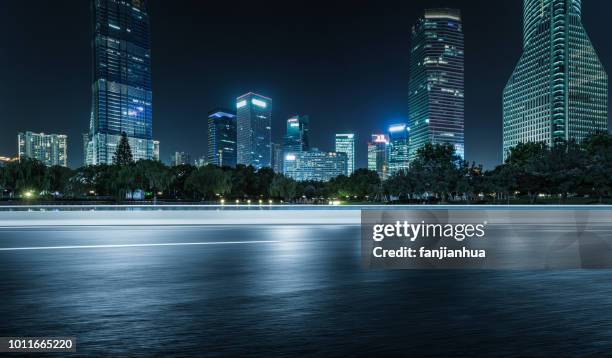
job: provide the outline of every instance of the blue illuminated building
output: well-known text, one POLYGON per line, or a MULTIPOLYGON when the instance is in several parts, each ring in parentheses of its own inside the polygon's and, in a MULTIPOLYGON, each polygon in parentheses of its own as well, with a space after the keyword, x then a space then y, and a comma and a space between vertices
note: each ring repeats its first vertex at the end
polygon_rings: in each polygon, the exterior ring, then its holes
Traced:
POLYGON ((267 167, 271 167, 272 152, 271 143, 271 121, 272 101, 270 98, 250 92, 237 98, 236 102, 237 116, 237 164, 250 165, 257 169, 267 167))
POLYGON ((93 0, 92 4, 93 20, 93 64, 92 107, 88 140, 85 153, 87 164, 111 164, 118 143, 122 133, 126 133, 135 160, 153 159, 152 117, 151 60, 148 0, 93 0))
POLYGON ((234 167, 236 164, 236 115, 227 110, 217 109, 209 113, 208 118, 208 142, 207 163, 219 166, 225 166, 234 167))
POLYGON ((410 130, 406 124, 402 123, 403 124, 396 124, 389 127, 388 163, 389 176, 398 172, 408 170, 409 166, 410 130))

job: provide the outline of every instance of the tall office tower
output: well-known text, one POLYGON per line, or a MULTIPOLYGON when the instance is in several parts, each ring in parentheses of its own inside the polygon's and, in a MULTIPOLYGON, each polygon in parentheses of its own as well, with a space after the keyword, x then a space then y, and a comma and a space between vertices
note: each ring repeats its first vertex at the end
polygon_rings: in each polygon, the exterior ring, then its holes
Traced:
POLYGON ((18 156, 20 159, 25 158, 35 159, 48 166, 62 166, 67 167, 67 137, 66 135, 35 133, 28 131, 27 132, 18 134, 18 156))
POLYGON ((189 154, 184 152, 175 152, 173 156, 171 158, 171 163, 173 166, 186 165, 191 165, 191 158, 189 154))
POLYGON ((581 0, 524 0, 523 53, 503 92, 503 151, 505 160, 511 148, 522 142, 545 142, 550 145, 562 141, 573 139, 580 141, 594 132, 607 131, 608 77, 582 24, 581 17, 581 0))
POLYGON ((389 173, 388 168, 388 152, 389 138, 384 134, 373 134, 372 139, 368 144, 368 170, 374 171, 378 173, 381 179, 386 179, 389 173))
POLYGON ((298 152, 286 154, 284 164, 284 175, 298 181, 328 181, 338 176, 346 174, 347 168, 347 156, 345 153, 327 152, 323 152, 316 150, 298 152))
POLYGON ((347 171, 344 175, 350 176, 354 172, 355 168, 355 134, 349 133, 347 134, 336 134, 335 139, 335 151, 338 153, 345 153, 347 156, 347 171))
POLYGON ((152 160, 156 161, 160 161, 160 141, 156 140, 155 140, 153 142, 153 149, 152 160))
POLYGON ((459 10, 449 9, 431 9, 425 11, 424 15, 412 28, 411 45, 409 96, 409 110, 411 134, 411 146, 410 155, 411 161, 415 158, 417 151, 427 143, 438 144, 448 143, 454 145, 457 155, 464 156, 464 35, 462 30, 461 15, 459 10))
POLYGON ((87 156, 89 164, 111 164, 119 141, 123 132, 127 135, 134 159, 153 159, 152 120, 152 98, 150 64, 151 60, 150 53, 148 0, 92 0, 93 20, 93 61, 92 110, 90 122, 90 139, 87 156))
POLYGON ((388 160, 389 168, 389 176, 402 171, 408 170, 409 166, 410 131, 409 127, 405 124, 396 124, 389 127, 389 156, 388 160))
POLYGON ((272 143, 271 146, 272 158, 271 160, 272 164, 272 168, 275 173, 282 174, 284 165, 283 161, 284 161, 283 149, 281 145, 276 143, 272 143))
POLYGON ((88 159, 88 147, 90 140, 90 133, 87 131, 82 133, 83 147, 83 156, 84 154, 83 161, 83 165, 87 166, 89 162, 88 159))
POLYGON ((210 112, 208 116, 208 140, 207 163, 219 166, 236 167, 236 115, 229 110, 217 109, 210 112))
POLYGON ((286 133, 284 145, 284 154, 297 153, 310 150, 309 135, 309 117, 306 115, 301 116, 297 115, 288 119, 287 122, 286 133))
POLYGON ((266 97, 250 92, 237 98, 236 102, 237 112, 237 164, 252 165, 255 169, 260 169, 266 167, 271 167, 271 122, 272 100, 266 97))

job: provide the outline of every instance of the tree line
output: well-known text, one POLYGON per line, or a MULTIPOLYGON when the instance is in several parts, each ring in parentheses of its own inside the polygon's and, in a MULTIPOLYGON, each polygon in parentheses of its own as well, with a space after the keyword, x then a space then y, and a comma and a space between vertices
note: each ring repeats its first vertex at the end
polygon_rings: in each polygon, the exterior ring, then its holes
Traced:
POLYGON ((328 182, 297 182, 267 168, 257 170, 250 166, 239 165, 234 168, 209 165, 198 168, 191 165, 167 166, 158 161, 144 160, 134 161, 126 137, 121 139, 111 165, 85 166, 74 170, 59 166, 47 167, 38 161, 24 158, 19 162, 7 163, 0 171, 0 187, 3 199, 98 200, 123 201, 136 191, 144 191, 148 200, 207 202, 268 202, 327 203, 331 200, 359 202, 436 203, 510 203, 522 199, 533 204, 543 195, 562 203, 573 197, 589 198, 596 202, 602 202, 610 196, 612 188, 612 137, 608 134, 596 134, 579 143, 573 141, 556 143, 553 147, 542 143, 525 143, 512 148, 503 164, 491 170, 484 170, 482 166, 462 160, 451 145, 427 145, 419 150, 409 170, 400 171, 384 181, 374 172, 360 168, 349 176, 340 176, 328 182))

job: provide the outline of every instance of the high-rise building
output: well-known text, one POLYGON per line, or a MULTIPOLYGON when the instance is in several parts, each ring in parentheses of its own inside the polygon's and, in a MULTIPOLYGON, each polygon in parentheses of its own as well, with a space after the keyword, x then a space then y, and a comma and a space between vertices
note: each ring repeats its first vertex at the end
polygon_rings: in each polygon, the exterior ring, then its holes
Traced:
POLYGON ((368 144, 368 170, 374 171, 378 173, 381 179, 386 179, 389 173, 388 166, 388 151, 389 139, 387 135, 383 134, 373 134, 371 140, 368 144))
POLYGON ((90 135, 86 157, 89 164, 111 164, 122 133, 126 133, 135 160, 153 158, 152 118, 151 57, 149 32, 148 0, 92 0, 93 18, 93 64, 92 107, 89 131, 90 135))
POLYGON ((160 161, 160 141, 156 140, 154 140, 153 143, 153 151, 152 160, 156 161, 160 161))
POLYGON ((271 143, 272 149, 272 160, 271 158, 273 172, 277 173, 282 174, 284 165, 283 161, 284 161, 283 149, 281 145, 276 143, 271 143))
POLYGON ((236 167, 236 140, 237 136, 236 129, 236 115, 229 110, 217 109, 210 112, 208 116, 208 140, 207 163, 220 166, 236 167))
POLYGON ((335 151, 338 153, 345 153, 347 156, 347 171, 344 175, 350 176, 354 172, 355 168, 355 134, 350 133, 348 134, 336 134, 335 139, 335 151))
POLYGON ((18 154, 19 158, 28 158, 35 159, 48 166, 62 166, 67 167, 67 135, 36 133, 28 131, 23 133, 18 133, 18 154))
POLYGON ((389 127, 389 140, 388 159, 389 175, 392 175, 398 172, 408 170, 409 166, 410 133, 410 129, 406 124, 402 123, 403 124, 396 124, 389 127))
POLYGON ((237 164, 250 165, 257 169, 267 167, 271 167, 271 121, 272 101, 270 98, 250 92, 237 98, 236 102, 237 112, 237 164))
POLYGON ((347 168, 347 155, 344 153, 324 152, 312 150, 310 151, 304 151, 297 153, 292 153, 286 154, 284 162, 284 175, 298 181, 328 181, 338 176, 346 174, 347 168))
POLYGON ((425 11, 424 16, 417 21, 412 30, 411 43, 409 97, 409 110, 411 134, 411 142, 410 159, 414 159, 418 149, 428 143, 437 144, 447 143, 454 145, 457 155, 464 156, 464 37, 460 10, 448 9, 430 9, 425 11))
POLYGON ((190 156, 188 153, 182 152, 175 152, 173 156, 172 157, 171 163, 173 166, 186 165, 191 165, 191 161, 190 156))
POLYGON ((287 120, 286 135, 284 145, 284 153, 287 154, 310 150, 309 135, 309 116, 305 115, 302 116, 296 115, 287 120))
POLYGON ((503 92, 503 151, 505 160, 511 148, 522 142, 544 142, 551 145, 557 142, 573 139, 580 141, 594 132, 607 131, 608 77, 583 26, 581 16, 581 0, 524 0, 523 53, 503 92))

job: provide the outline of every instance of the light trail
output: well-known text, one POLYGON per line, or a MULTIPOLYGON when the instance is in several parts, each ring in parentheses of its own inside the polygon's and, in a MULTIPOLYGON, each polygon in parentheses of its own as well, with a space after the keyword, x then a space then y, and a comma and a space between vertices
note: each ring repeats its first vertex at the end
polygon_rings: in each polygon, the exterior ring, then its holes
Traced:
POLYGON ((216 242, 195 242, 173 243, 155 243, 133 244, 119 244, 97 245, 76 245, 54 246, 19 247, 5 248, 0 248, 0 251, 14 251, 37 250, 51 250, 74 249, 91 249, 114 248, 141 247, 177 246, 188 246, 211 245, 226 245, 249 244, 268 244, 279 243, 282 241, 274 240, 260 240, 258 241, 238 241, 216 242))

